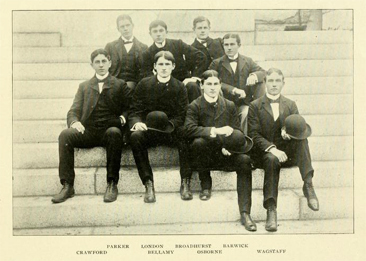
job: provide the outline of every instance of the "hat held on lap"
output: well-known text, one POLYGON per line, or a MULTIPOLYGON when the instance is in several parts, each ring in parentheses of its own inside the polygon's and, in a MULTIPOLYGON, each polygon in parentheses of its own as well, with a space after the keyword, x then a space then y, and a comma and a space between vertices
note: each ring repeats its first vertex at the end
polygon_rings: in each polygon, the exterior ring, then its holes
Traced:
POLYGON ((294 139, 301 140, 308 138, 311 134, 312 132, 311 127, 307 124, 305 120, 302 116, 297 114, 295 114, 288 116, 285 120, 285 124, 286 132, 290 137, 294 139))
POLYGON ((174 125, 173 123, 169 121, 168 117, 164 112, 160 111, 153 111, 148 114, 146 118, 146 125, 149 131, 150 130, 166 133, 170 133, 174 131, 174 125))
POLYGON ((249 152, 253 146, 253 142, 251 138, 245 135, 240 131, 234 129, 232 134, 230 136, 226 137, 222 137, 223 145, 223 147, 231 153, 234 153, 241 154, 249 152))

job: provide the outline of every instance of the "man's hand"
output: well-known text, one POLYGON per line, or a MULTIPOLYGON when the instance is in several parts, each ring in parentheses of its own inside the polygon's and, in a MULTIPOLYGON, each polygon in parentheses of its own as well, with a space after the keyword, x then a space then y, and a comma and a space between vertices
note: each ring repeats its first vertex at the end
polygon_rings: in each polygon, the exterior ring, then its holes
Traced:
POLYGON ((246 85, 251 86, 251 85, 255 85, 258 81, 258 79, 256 75, 255 74, 251 74, 247 79, 246 85))
POLYGON ((288 158, 285 152, 277 149, 278 148, 272 147, 274 148, 271 148, 269 152, 271 153, 278 158, 278 159, 281 163, 286 162, 288 158))
POLYGON ((147 131, 147 127, 145 123, 141 122, 137 122, 133 127, 131 130, 132 131, 147 131))
POLYGON ((189 83, 190 82, 196 83, 197 81, 197 79, 193 78, 186 78, 185 80, 184 78, 183 84, 185 85, 189 83))
POLYGON ((84 134, 85 128, 81 123, 82 122, 77 121, 73 123, 70 127, 76 129, 83 134, 84 134))
POLYGON ((225 156, 230 156, 231 154, 229 151, 224 148, 222 148, 222 154, 225 156))
POLYGON ((238 88, 234 88, 233 93, 234 95, 238 95, 239 97, 239 99, 244 99, 246 96, 246 94, 244 90, 238 88))
POLYGON ((286 132, 285 128, 282 128, 281 131, 281 135, 284 140, 291 140, 291 138, 286 132))
POLYGON ((225 127, 217 128, 215 130, 215 134, 218 135, 225 135, 225 137, 226 137, 230 136, 233 132, 233 128, 229 126, 223 126, 225 127))

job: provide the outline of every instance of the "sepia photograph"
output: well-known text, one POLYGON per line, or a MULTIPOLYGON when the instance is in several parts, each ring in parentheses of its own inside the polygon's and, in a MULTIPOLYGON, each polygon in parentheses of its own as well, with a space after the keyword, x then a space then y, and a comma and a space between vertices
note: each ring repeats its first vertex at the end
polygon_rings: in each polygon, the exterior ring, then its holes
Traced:
MULTIPOLYGON (((363 176, 357 184, 355 154, 362 144, 355 142, 356 106, 356 74, 357 60, 355 20, 355 7, 329 8, 279 5, 271 9, 259 4, 251 8, 238 1, 222 9, 224 3, 215 1, 215 5, 162 5, 158 6, 110 5, 105 7, 72 5, 66 9, 48 3, 39 8, 28 5, 24 8, 10 7, 7 11, 9 26, 7 32, 11 37, 7 42, 10 79, 6 98, 8 135, 2 135, 12 154, 5 157, 10 167, 3 173, 11 185, 0 201, 9 218, 2 233, 12 240, 31 242, 39 247, 49 242, 57 253, 65 246, 66 255, 53 259, 90 260, 179 260, 188 257, 199 260, 239 260, 246 255, 254 260, 307 260, 342 260, 348 250, 343 245, 336 251, 311 252, 308 248, 318 248, 329 239, 350 240, 364 232, 364 223, 357 227, 357 206, 365 210, 356 193, 364 181, 363 176), (296 251, 307 253, 297 259, 293 259, 296 251)), ((52 251, 35 254, 38 250, 27 247, 28 254, 23 256, 4 254, 4 260, 52 260, 52 251)), ((350 260, 361 260, 362 254, 349 255, 350 260)))

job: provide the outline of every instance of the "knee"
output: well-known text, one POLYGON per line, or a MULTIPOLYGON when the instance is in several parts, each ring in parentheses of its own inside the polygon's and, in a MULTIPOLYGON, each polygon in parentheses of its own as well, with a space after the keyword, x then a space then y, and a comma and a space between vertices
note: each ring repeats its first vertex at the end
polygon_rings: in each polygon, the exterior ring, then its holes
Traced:
POLYGON ((244 154, 240 154, 236 156, 235 162, 238 170, 244 169, 247 170, 251 170, 251 160, 249 156, 244 154))
POLYGON ((110 137, 122 138, 122 132, 119 128, 115 127, 111 127, 107 129, 106 134, 109 138, 110 137))
POLYGON ((207 141, 205 139, 201 138, 198 138, 194 139, 190 147, 192 151, 197 151, 201 150, 207 146, 207 141))
POLYGON ((266 153, 264 157, 263 158, 263 165, 266 166, 270 165, 271 166, 280 166, 280 162, 278 158, 274 155, 271 153, 266 153))
POLYGON ((140 141, 141 141, 141 140, 144 136, 144 132, 142 131, 133 131, 135 132, 131 132, 130 139, 130 143, 132 146, 140 141))
POLYGON ((78 132, 77 130, 72 128, 67 128, 69 129, 64 129, 60 134, 58 138, 60 144, 61 143, 66 143, 72 135, 73 135, 78 132))

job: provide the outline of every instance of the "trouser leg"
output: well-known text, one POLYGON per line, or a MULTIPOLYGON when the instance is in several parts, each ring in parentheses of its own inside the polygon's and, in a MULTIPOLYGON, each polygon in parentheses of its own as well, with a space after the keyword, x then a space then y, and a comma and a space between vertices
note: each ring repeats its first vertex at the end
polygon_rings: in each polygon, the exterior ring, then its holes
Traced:
POLYGON ((141 180, 144 185, 147 180, 149 180, 153 181, 153 173, 149 162, 148 153, 148 136, 147 131, 136 131, 131 133, 130 142, 133 154, 138 171, 141 180))
POLYGON ((247 117, 249 109, 249 106, 245 105, 241 105, 238 109, 240 123, 240 127, 244 134, 247 135, 247 117))
POLYGON ((246 212, 246 213, 250 214, 252 201, 251 197, 252 193, 252 181, 251 164, 250 157, 244 154, 237 154, 229 157, 231 158, 228 163, 236 167, 237 179, 237 187, 238 201, 239 209, 240 213, 246 212))
POLYGON ((107 181, 111 180, 112 179, 117 183, 118 183, 119 177, 119 173, 121 160, 122 148, 123 138, 122 131, 118 128, 114 127, 112 127, 107 129, 103 137, 103 144, 106 148, 107 160, 107 181))
POLYGON ((278 191, 279 177, 281 166, 280 162, 279 162, 278 158, 271 153, 265 153, 263 156, 263 168, 265 173, 263 189, 264 199, 263 205, 266 209, 270 200, 274 202, 275 205, 277 205, 278 191))
POLYGON ((98 135, 86 129, 83 134, 72 128, 70 128, 62 131, 60 135, 58 140, 59 146, 59 174, 60 182, 62 183, 66 180, 69 184, 73 185, 75 177, 74 162, 74 148, 87 148, 91 147, 98 146, 100 142, 98 135))
POLYGON ((194 100, 201 96, 201 91, 200 86, 196 83, 190 82, 186 84, 188 99, 189 103, 190 103, 194 100))

